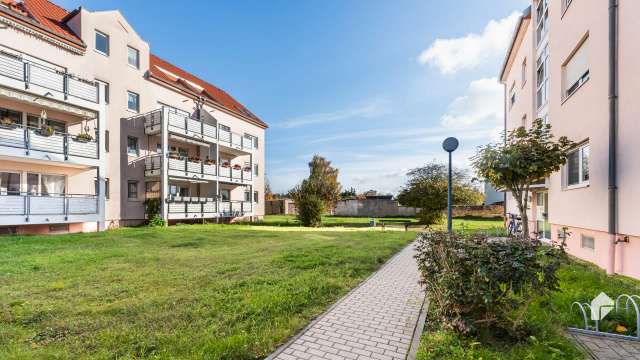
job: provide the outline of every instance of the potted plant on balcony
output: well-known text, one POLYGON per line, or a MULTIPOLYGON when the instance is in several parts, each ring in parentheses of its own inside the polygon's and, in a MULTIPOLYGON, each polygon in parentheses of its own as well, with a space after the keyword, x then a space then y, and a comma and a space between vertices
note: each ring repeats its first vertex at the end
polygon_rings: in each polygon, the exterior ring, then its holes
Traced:
POLYGON ((215 160, 211 159, 206 158, 208 159, 205 160, 205 164, 208 165, 214 165, 216 164, 215 160))
POLYGON ((228 161, 224 161, 221 166, 224 168, 229 168, 230 166, 230 162, 228 161))
POLYGON ((245 166, 243 170, 246 172, 250 172, 251 171, 251 167, 247 165, 248 166, 245 166))
POLYGON ((43 125, 42 127, 37 130, 38 134, 42 136, 48 137, 52 136, 55 132, 54 128, 52 126, 48 125, 43 125))
POLYGON ((189 156, 188 159, 188 161, 193 162, 201 162, 201 158, 198 156, 189 156))
POLYGON ((179 153, 174 152, 170 152, 169 151, 168 156, 170 159, 181 160, 182 158, 179 153))
POLYGON ((234 164, 233 167, 234 170, 241 170, 242 166, 241 168, 241 165, 237 164, 234 164))
POLYGON ((75 141, 85 143, 89 142, 94 140, 92 136, 88 133, 81 133, 74 138, 75 141))
POLYGON ((10 118, 9 117, 5 117, 0 120, 0 127, 4 129, 12 130, 16 128, 17 128, 18 125, 10 118))

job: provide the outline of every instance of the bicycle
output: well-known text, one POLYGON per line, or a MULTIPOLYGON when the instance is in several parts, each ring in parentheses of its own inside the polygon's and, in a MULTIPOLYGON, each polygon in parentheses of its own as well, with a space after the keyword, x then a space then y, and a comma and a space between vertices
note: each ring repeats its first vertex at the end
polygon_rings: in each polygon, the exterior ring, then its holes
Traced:
POLYGON ((516 214, 508 213, 509 220, 507 228, 508 234, 510 236, 518 236, 522 234, 523 230, 522 223, 522 219, 520 215, 516 214))

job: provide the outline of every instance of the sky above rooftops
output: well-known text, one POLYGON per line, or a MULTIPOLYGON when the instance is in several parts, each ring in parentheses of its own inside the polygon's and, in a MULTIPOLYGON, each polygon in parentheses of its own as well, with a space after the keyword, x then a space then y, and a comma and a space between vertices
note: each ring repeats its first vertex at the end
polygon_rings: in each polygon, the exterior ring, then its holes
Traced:
POLYGON ((378 0, 326 1, 199 1, 181 2, 158 0, 152 2, 116 0, 58 0, 58 4, 70 10, 81 5, 90 10, 119 9, 142 37, 149 42, 153 53, 225 90, 267 123, 267 176, 274 191, 285 192, 308 174, 307 163, 314 154, 324 155, 340 169, 340 180, 344 187, 395 193, 404 182, 406 171, 432 160, 445 160, 440 142, 447 136, 456 136, 462 141, 454 159, 460 167, 466 167, 477 146, 497 138, 502 124, 502 88, 497 77, 520 11, 527 6, 528 0, 468 0, 446 1, 420 0, 386 1, 378 0))

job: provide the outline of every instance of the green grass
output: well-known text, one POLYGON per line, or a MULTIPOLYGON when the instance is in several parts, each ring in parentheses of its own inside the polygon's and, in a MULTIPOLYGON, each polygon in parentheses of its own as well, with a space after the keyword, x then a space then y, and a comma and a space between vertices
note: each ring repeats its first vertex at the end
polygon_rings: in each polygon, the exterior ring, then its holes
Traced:
MULTIPOLYGON (((453 226, 456 231, 486 231, 492 233, 504 232, 504 226, 502 218, 463 217, 453 219, 453 226)), ((329 227, 362 228, 369 227, 370 218, 366 217, 352 217, 322 216, 322 227, 329 227)), ((301 226, 295 217, 290 215, 267 215, 260 224, 267 226, 301 226)), ((411 222, 410 230, 419 231, 423 231, 425 228, 419 224, 417 219, 405 217, 396 217, 394 218, 376 218, 376 222, 387 221, 392 228, 403 228, 402 222, 411 222)), ((432 227, 435 230, 446 230, 446 224, 439 224, 432 227)))
MULTIPOLYGON (((530 308, 526 320, 533 333, 528 341, 517 344, 502 345, 498 344, 484 345, 472 339, 467 339, 450 332, 440 331, 424 332, 418 356, 418 360, 437 359, 492 359, 509 360, 532 359, 584 359, 583 354, 568 340, 562 334, 567 326, 582 327, 582 319, 577 312, 571 312, 571 305, 574 301, 589 302, 601 292, 606 292, 612 299, 622 294, 640 294, 640 281, 618 276, 607 276, 604 271, 592 265, 574 259, 568 264, 563 266, 559 273, 561 281, 561 290, 551 295, 537 299, 530 308)), ((609 319, 616 319, 616 316, 608 316, 609 319)), ((614 326, 609 323, 609 329, 614 326)))
POLYGON ((263 358, 352 288, 413 239, 415 234, 402 232, 334 231, 273 230, 239 225, 195 225, 171 227, 167 229, 131 228, 92 234, 0 238, 0 359, 61 358, 161 358, 255 359, 263 358))

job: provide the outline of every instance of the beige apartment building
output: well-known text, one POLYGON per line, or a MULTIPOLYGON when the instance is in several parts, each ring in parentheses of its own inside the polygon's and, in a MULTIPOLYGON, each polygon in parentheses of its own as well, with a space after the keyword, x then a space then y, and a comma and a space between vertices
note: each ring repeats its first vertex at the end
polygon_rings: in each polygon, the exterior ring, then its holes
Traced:
POLYGON ((264 216, 265 123, 224 91, 151 53, 149 44, 140 37, 119 11, 89 11, 81 7, 70 12, 46 0, 0 0, 0 233, 36 233, 93 231, 142 223, 146 220, 145 201, 159 199, 161 216, 169 223, 184 222, 251 220, 264 216))
MULTIPOLYGON (((551 125, 555 136, 566 136, 579 144, 570 154, 567 165, 560 171, 534 185, 530 211, 531 228, 539 238, 547 240, 566 239, 569 253, 596 264, 609 272, 640 278, 640 169, 640 162, 637 157, 640 134, 640 103, 636 98, 640 85, 640 73, 636 66, 640 61, 640 31, 636 17, 640 10, 640 2, 635 0, 534 0, 519 21, 500 76, 505 88, 505 130, 511 130, 521 126, 530 126, 533 119, 541 118, 551 125)), ((517 213, 515 201, 507 195, 507 212, 517 213)))

